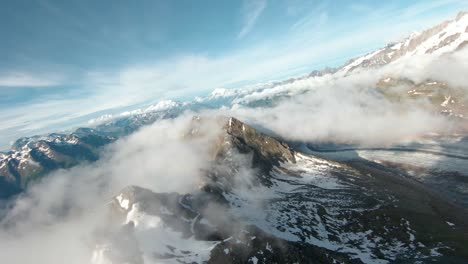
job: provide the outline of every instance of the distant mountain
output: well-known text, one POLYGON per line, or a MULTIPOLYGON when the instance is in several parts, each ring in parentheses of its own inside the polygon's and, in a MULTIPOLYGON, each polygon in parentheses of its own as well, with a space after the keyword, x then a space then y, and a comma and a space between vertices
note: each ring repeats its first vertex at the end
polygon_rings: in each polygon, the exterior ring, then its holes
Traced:
POLYGON ((98 160, 98 148, 116 140, 113 136, 100 133, 92 129, 80 129, 70 134, 52 134, 46 137, 37 140, 24 138, 16 141, 12 150, 7 153, 2 154, 0 158, 0 197, 5 198, 18 193, 34 180, 51 171, 60 168, 67 168, 85 161, 89 162, 98 160))
MULTIPOLYGON (((242 94, 238 93, 235 102, 257 107, 260 101, 264 105, 270 105, 274 101, 309 92, 311 85, 321 85, 325 87, 334 80, 371 72, 372 75, 379 76, 383 74, 377 71, 385 68, 385 74, 375 84, 376 90, 392 102, 411 102, 411 100, 428 100, 433 106, 431 110, 464 122, 468 121, 468 97, 465 93, 468 89, 468 83, 461 87, 453 87, 445 81, 429 74, 425 79, 415 81, 401 75, 401 71, 404 71, 406 64, 411 62, 417 65, 417 60, 422 57, 445 58, 458 52, 467 51, 468 47, 468 12, 460 12, 455 19, 446 21, 434 27, 419 33, 414 33, 401 41, 392 43, 383 48, 362 56, 352 59, 341 67, 335 68, 326 68, 322 70, 315 70, 304 76, 274 83, 271 87, 264 87, 248 94, 242 94), (400 70, 392 73, 392 65, 398 65, 400 70)), ((421 69, 421 76, 424 76, 424 69, 421 69)))
POLYGON ((434 27, 419 33, 414 33, 402 41, 390 44, 383 48, 364 56, 353 59, 340 68, 337 72, 348 74, 354 71, 380 67, 396 61, 402 58, 409 57, 416 55, 432 54, 439 55, 445 54, 460 50, 468 46, 468 12, 460 12, 454 20, 446 21, 434 27))
POLYGON ((160 107, 110 120, 93 128, 80 128, 68 134, 62 134, 54 133, 44 136, 38 136, 27 138, 20 138, 12 145, 12 149, 5 153, 0 153, 0 198, 7 198, 19 193, 35 180, 39 179, 43 176, 50 172, 60 168, 69 168, 84 162, 93 162, 99 159, 103 147, 119 138, 130 134, 145 125, 153 123, 157 120, 176 117, 183 110, 179 108, 170 108, 160 107))
MULTIPOLYGON (((336 74, 342 74, 349 75, 355 72, 365 71, 369 69, 377 69, 383 66, 389 65, 400 62, 402 60, 411 60, 414 56, 430 55, 442 57, 450 55, 456 52, 468 48, 468 12, 460 12, 455 19, 444 22, 434 27, 419 33, 414 33, 402 41, 390 44, 384 48, 352 60, 338 70, 336 74)), ((452 87, 442 80, 430 76, 426 79, 419 82, 415 82, 397 74, 392 74, 390 71, 390 76, 383 77, 376 85, 380 92, 391 100, 404 101, 418 100, 420 99, 429 100, 434 106, 434 110, 451 117, 465 120, 468 116, 468 98, 465 93, 468 88, 468 84, 465 85, 465 90, 458 87, 452 87)))

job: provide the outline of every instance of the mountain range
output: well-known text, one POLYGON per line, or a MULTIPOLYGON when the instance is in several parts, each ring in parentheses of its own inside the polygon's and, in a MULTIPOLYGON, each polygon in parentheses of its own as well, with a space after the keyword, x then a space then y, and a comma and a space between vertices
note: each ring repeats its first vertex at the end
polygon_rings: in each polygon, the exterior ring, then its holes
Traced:
POLYGON ((132 185, 114 193, 105 206, 106 218, 93 235, 91 263, 95 264, 120 263, 323 263, 468 263, 468 137, 464 135, 468 114, 467 83, 453 82, 436 75, 416 78, 406 71, 416 58, 426 58, 421 71, 434 68, 434 61, 443 62, 462 57, 468 50, 468 13, 462 12, 454 19, 355 59, 336 69, 329 68, 285 81, 268 83, 244 89, 233 90, 217 89, 209 96, 184 103, 169 101, 117 116, 107 116, 94 120, 92 128, 79 128, 69 133, 59 133, 18 139, 9 151, 0 154, 0 198, 11 201, 20 200, 30 187, 43 180, 49 173, 98 162, 111 145, 143 128, 163 120, 171 120, 188 113, 193 115, 189 128, 181 137, 182 142, 189 142, 201 137, 214 126, 221 131, 205 147, 210 153, 209 166, 202 171, 196 190, 189 192, 156 192, 143 186, 132 185), (224 108, 238 108, 269 109, 283 100, 300 97, 311 92, 310 84, 323 86, 332 81, 370 74, 375 80, 373 90, 379 97, 402 106, 401 111, 423 101, 426 110, 448 120, 458 128, 447 134, 433 133, 387 146, 364 146, 353 143, 293 140, 249 120, 212 113, 224 108))

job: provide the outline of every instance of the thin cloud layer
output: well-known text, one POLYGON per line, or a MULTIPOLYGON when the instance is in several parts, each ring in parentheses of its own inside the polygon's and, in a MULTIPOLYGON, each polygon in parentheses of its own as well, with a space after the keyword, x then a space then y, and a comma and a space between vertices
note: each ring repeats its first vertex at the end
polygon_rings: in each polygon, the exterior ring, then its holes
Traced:
POLYGON ((267 5, 267 0, 244 0, 243 3, 242 13, 243 17, 243 26, 241 30, 238 35, 239 40, 240 39, 247 35, 253 28, 256 22, 260 16, 267 5))
POLYGON ((19 72, 9 72, 7 73, 3 73, 0 77, 0 88, 13 87, 32 88, 47 87, 56 86, 62 83, 62 79, 57 76, 50 76, 36 75, 27 73, 19 72))

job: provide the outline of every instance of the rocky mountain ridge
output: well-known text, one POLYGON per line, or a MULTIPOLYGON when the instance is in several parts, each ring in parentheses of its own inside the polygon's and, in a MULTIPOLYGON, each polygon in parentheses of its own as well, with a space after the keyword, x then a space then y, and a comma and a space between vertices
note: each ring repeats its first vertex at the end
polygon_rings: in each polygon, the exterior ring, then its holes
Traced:
MULTIPOLYGON (((361 161, 341 163, 301 153, 233 118, 224 119, 222 138, 214 147, 213 170, 208 170, 198 190, 191 193, 157 193, 135 186, 127 187, 115 196, 109 206, 112 221, 116 230, 106 231, 99 241, 94 254, 94 263, 152 263, 160 261, 167 263, 395 263, 429 262, 444 263, 463 263, 468 257, 465 246, 468 235, 468 227, 463 223, 466 212, 427 191, 421 186, 377 164, 361 161), (251 157, 248 166, 252 170, 247 178, 238 169, 236 155, 251 157), (267 165, 254 160, 262 160, 261 156, 278 160, 267 165), (219 170, 220 165, 226 166, 229 170, 219 170), (242 181, 234 180, 243 177, 242 181)), ((203 126, 203 120, 196 118, 195 124, 203 126)))
POLYGON ((442 22, 442 23, 420 33, 414 33, 402 41, 389 44, 384 48, 357 58, 350 61, 338 70, 338 72, 348 74, 354 71, 380 67, 396 61, 402 58, 418 55, 430 54, 441 55, 451 53, 465 48, 468 44, 468 12, 460 12, 455 19, 442 22))

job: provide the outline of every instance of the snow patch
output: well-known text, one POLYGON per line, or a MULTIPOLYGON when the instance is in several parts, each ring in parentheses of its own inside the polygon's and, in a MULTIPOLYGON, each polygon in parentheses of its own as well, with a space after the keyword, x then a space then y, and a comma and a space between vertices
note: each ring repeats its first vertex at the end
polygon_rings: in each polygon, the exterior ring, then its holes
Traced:
POLYGON ((125 209, 126 210, 130 209, 129 208, 129 200, 123 198, 123 194, 121 194, 115 198, 118 200, 118 201, 121 207, 125 209))

